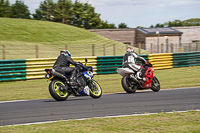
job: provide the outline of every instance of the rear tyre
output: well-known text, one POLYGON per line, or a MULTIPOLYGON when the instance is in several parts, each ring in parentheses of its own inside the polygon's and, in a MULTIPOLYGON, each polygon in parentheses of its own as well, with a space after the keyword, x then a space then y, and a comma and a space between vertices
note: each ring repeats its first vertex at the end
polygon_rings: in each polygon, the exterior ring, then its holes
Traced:
POLYGON ((122 86, 124 90, 128 93, 135 93, 137 89, 137 85, 132 85, 130 82, 130 78, 129 78, 126 76, 124 76, 121 81, 122 86))
POLYGON ((90 96, 95 99, 100 98, 102 94, 102 90, 100 85, 94 80, 92 80, 94 81, 89 84, 90 96))
POLYGON ((151 89, 153 90, 151 91, 158 92, 160 89, 160 83, 158 79, 154 76, 153 75, 152 85, 151 89))
POLYGON ((62 88, 60 87, 65 86, 63 82, 59 80, 56 80, 56 79, 52 81, 49 85, 49 91, 51 95, 55 100, 60 101, 65 101, 68 97, 69 96, 67 91, 62 89, 62 88))

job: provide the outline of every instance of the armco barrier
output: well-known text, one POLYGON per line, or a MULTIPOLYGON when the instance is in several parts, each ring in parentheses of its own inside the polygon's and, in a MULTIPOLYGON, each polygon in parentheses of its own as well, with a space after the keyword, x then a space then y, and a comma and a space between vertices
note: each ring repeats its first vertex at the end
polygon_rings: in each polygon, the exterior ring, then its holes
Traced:
POLYGON ((167 53, 165 54, 152 54, 148 55, 149 62, 152 64, 154 69, 163 69, 172 68, 173 66, 173 58, 172 53, 167 53))
MULTIPOLYGON (((0 81, 5 81, 20 80, 29 79, 44 78, 45 71, 43 70, 46 68, 52 68, 53 65, 56 59, 57 58, 43 58, 39 59, 30 59, 8 60, 0 60, 0 81)), ((200 52, 186 52, 184 53, 172 53, 158 54, 140 55, 153 65, 154 69, 164 69, 176 67, 182 67, 200 65, 200 52)), ((87 65, 89 66, 93 66, 94 75, 95 74, 110 74, 117 73, 116 69, 123 66, 122 65, 123 56, 90 56, 92 57, 87 57, 88 61, 87 65)), ((74 57, 73 59, 80 62, 84 63, 85 61, 85 57, 74 57)))
POLYGON ((45 58, 41 59, 40 58, 36 59, 27 59, 26 62, 26 79, 44 78, 45 71, 43 70, 46 68, 52 68, 52 67, 55 62, 56 58, 45 58))
POLYGON ((198 52, 191 52, 177 53, 173 53, 173 67, 177 68, 178 67, 182 67, 193 66, 200 65, 200 51, 196 51, 198 52))
POLYGON ((24 59, 20 59, 18 60, 0 60, 0 81, 6 81, 15 80, 19 80, 26 79, 26 60, 24 59))

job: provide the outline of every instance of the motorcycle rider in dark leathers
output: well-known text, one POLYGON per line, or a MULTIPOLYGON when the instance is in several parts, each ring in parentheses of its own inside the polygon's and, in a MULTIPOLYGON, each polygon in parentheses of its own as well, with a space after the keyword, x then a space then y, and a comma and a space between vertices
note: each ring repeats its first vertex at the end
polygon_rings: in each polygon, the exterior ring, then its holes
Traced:
POLYGON ((145 69, 136 64, 136 59, 140 60, 143 64, 147 65, 147 61, 142 57, 138 56, 138 54, 134 52, 134 50, 132 48, 128 47, 126 52, 123 58, 123 67, 127 67, 131 69, 136 72, 137 72, 136 74, 136 78, 138 79, 142 79, 144 76, 145 69))
POLYGON ((57 59, 53 66, 53 69, 58 72, 62 73, 64 75, 71 75, 70 80, 70 82, 69 82, 71 86, 75 86, 78 85, 77 80, 76 81, 77 75, 76 68, 74 67, 69 67, 70 65, 71 64, 77 67, 77 66, 81 64, 78 62, 73 61, 73 58, 72 60, 71 55, 69 51, 67 50, 63 50, 59 52, 61 53, 60 54, 57 59))

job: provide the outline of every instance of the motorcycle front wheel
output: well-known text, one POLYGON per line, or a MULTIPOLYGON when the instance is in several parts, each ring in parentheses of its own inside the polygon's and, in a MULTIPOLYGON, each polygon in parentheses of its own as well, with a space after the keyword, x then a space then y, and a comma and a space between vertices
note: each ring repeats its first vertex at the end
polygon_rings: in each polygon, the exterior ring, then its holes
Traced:
POLYGON ((62 88, 60 87, 65 86, 63 82, 59 80, 56 79, 52 81, 51 82, 49 85, 49 91, 51 95, 55 100, 60 101, 65 101, 68 97, 69 96, 67 91, 62 89, 62 88))
POLYGON ((100 98, 102 94, 102 90, 100 85, 94 80, 89 84, 90 96, 95 99, 100 98))
POLYGON ((153 75, 152 85, 151 89, 153 90, 151 91, 158 92, 160 89, 160 83, 158 79, 154 76, 153 75))
POLYGON ((124 90, 128 93, 135 93, 137 89, 137 85, 132 85, 130 79, 126 76, 124 76, 121 81, 122 86, 124 90))

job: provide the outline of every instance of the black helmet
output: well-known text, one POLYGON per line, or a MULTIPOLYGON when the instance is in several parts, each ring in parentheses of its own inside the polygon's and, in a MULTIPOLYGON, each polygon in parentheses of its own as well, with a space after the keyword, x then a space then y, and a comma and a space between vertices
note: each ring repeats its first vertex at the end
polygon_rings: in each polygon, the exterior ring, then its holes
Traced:
POLYGON ((70 52, 67 50, 64 50, 60 51, 60 54, 64 54, 63 53, 67 55, 67 56, 71 56, 70 52))

